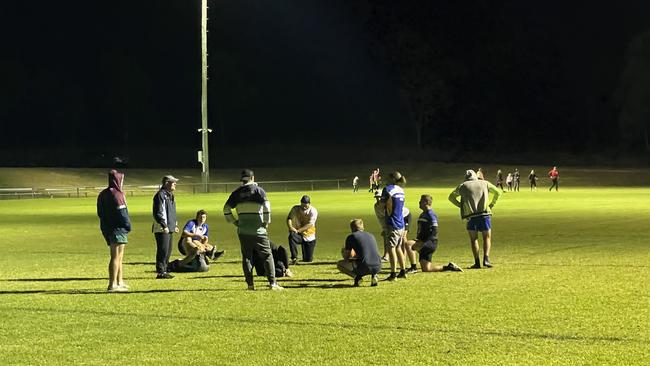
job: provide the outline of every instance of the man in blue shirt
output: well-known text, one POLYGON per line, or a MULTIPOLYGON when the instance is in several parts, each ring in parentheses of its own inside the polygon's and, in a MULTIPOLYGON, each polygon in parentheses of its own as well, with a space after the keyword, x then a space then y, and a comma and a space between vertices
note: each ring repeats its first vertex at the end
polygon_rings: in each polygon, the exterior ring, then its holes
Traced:
POLYGON ((406 181, 405 177, 399 172, 395 171, 389 175, 390 183, 382 191, 382 199, 385 203, 385 218, 386 222, 385 241, 386 250, 388 251, 391 274, 386 280, 393 281, 397 278, 406 278, 404 252, 402 248, 402 243, 404 235, 405 224, 403 215, 403 211, 405 200, 405 194, 401 186, 405 185, 406 181), (400 267, 400 271, 398 275, 396 269, 398 262, 400 267))
POLYGON ((419 206, 422 211, 418 219, 417 237, 412 246, 412 249, 419 252, 419 260, 422 272, 430 272, 451 271, 462 272, 462 269, 452 262, 449 262, 446 266, 432 264, 432 254, 436 251, 438 242, 437 233, 438 235, 438 221, 437 216, 432 209, 432 196, 425 194, 420 197, 419 206))
POLYGON ((352 232, 346 239, 342 254, 344 259, 337 263, 337 268, 342 272, 354 278, 354 286, 357 287, 365 275, 371 275, 371 286, 378 286, 378 281, 377 274, 381 269, 381 258, 378 253, 376 240, 372 235, 364 231, 364 225, 362 219, 355 219, 350 222, 350 228, 352 232))

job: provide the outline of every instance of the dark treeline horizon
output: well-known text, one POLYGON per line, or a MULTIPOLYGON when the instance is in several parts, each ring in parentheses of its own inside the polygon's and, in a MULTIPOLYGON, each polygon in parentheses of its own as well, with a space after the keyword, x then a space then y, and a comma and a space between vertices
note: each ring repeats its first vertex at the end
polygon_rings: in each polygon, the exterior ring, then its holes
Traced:
MULTIPOLYGON (((542 153, 599 154, 605 152, 647 155, 650 103, 650 4, 635 1, 575 2, 550 1, 542 3, 476 0, 462 2, 365 0, 354 1, 246 0, 209 4, 209 125, 214 131, 210 137, 214 155, 250 144, 308 149, 308 145, 358 147, 412 148, 448 152, 445 159, 462 158, 465 151, 496 156, 542 153)), ((173 157, 200 148, 200 72, 199 1, 120 0, 109 3, 81 2, 10 2, 2 5, 2 26, 7 44, 1 64, 5 77, 0 113, 4 136, 2 165, 38 165, 39 160, 57 163, 47 151, 72 151, 60 154, 60 165, 89 164, 114 155, 145 162, 143 151, 160 151, 160 155, 173 157)), ((319 148, 315 153, 327 155, 327 148, 319 148)))

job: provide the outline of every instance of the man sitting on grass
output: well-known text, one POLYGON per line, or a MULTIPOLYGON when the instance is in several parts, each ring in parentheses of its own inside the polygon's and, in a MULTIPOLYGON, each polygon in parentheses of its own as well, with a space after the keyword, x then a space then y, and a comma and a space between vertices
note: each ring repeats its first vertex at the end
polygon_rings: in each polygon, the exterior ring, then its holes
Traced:
POLYGON ((378 252, 375 237, 364 231, 364 225, 362 219, 355 219, 350 222, 350 227, 352 232, 346 239, 345 246, 342 251, 343 257, 337 264, 338 269, 342 272, 354 278, 354 287, 359 286, 364 275, 371 275, 371 286, 377 286, 378 282, 377 275, 381 269, 381 259, 378 252))
POLYGON ((417 239, 411 244, 413 250, 419 252, 419 260, 422 272, 430 272, 451 271, 462 272, 462 269, 452 262, 450 262, 446 265, 432 265, 432 256, 437 248, 438 238, 437 240, 438 226, 437 216, 432 209, 432 196, 425 194, 420 197, 419 206, 422 211, 418 219, 417 239))
POLYGON ((207 212, 204 210, 197 211, 195 219, 189 220, 186 224, 183 230, 181 239, 179 240, 178 247, 179 251, 186 256, 181 260, 176 260, 170 263, 172 270, 169 271, 180 272, 207 271, 207 259, 215 260, 223 255, 225 251, 217 251, 215 246, 208 242, 208 234, 209 228, 207 224, 207 212), (205 258, 199 258, 202 254, 205 258))

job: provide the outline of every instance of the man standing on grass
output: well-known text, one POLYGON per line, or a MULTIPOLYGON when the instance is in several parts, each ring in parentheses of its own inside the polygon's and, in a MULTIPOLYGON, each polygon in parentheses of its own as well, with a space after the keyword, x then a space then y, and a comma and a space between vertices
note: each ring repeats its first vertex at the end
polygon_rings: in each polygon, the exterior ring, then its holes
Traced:
POLYGON ((548 173, 549 177, 551 180, 552 184, 548 191, 551 191, 555 186, 556 192, 557 192, 559 188, 559 172, 556 166, 554 166, 548 173))
POLYGON ((291 254, 292 265, 297 263, 298 245, 302 246, 301 247, 303 262, 312 262, 316 243, 316 229, 315 225, 318 214, 317 209, 311 205, 310 196, 303 195, 300 201, 300 205, 293 206, 288 215, 286 222, 289 232, 288 240, 291 254))
POLYGON ((253 272, 253 261, 263 263, 270 290, 284 290, 276 283, 275 270, 270 242, 267 231, 271 218, 270 203, 264 190, 255 183, 253 170, 245 169, 241 174, 242 185, 233 191, 223 207, 224 216, 227 222, 234 224, 237 228, 242 254, 242 265, 245 278, 249 290, 255 290, 253 272))
POLYGON ((337 268, 342 272, 354 278, 354 286, 357 288, 365 275, 371 275, 371 286, 378 286, 378 280, 377 275, 381 269, 381 259, 378 252, 375 237, 365 231, 362 219, 355 219, 350 222, 351 234, 346 238, 345 245, 342 252, 344 260, 340 260, 337 264, 337 268))
POLYGON ((128 286, 124 283, 122 271, 123 267, 122 261, 123 259, 124 248, 128 241, 126 236, 131 230, 131 225, 125 198, 123 191, 123 184, 124 174, 120 173, 115 170, 111 170, 108 174, 108 187, 100 192, 97 201, 97 214, 100 220, 100 229, 110 249, 110 259, 108 269, 109 277, 108 292, 124 292, 128 291, 128 286))
POLYGON ((167 268, 172 249, 173 234, 179 232, 176 214, 175 198, 173 192, 175 190, 178 179, 170 175, 162 177, 161 187, 153 198, 153 214, 154 222, 152 226, 152 231, 155 237, 157 247, 156 256, 156 265, 157 279, 172 279, 174 276, 168 273, 167 268))
POLYGON ((476 173, 472 170, 466 170, 465 181, 452 191, 448 197, 450 202, 460 208, 461 217, 468 220, 467 227, 474 259, 474 264, 469 268, 474 269, 481 268, 479 256, 478 232, 482 232, 484 253, 483 260, 483 266, 487 268, 492 267, 489 257, 491 246, 491 210, 497 201, 502 192, 499 189, 488 181, 478 179, 476 173), (492 193, 492 199, 488 205, 489 193, 492 193))
POLYGON ((446 265, 432 265, 432 254, 436 251, 438 242, 437 233, 438 235, 438 221, 437 216, 432 209, 432 196, 425 194, 420 197, 419 207, 422 211, 418 219, 417 239, 412 243, 412 249, 419 252, 419 260, 422 272, 430 272, 451 271, 462 272, 462 269, 452 262, 450 262, 446 265))
POLYGON ((386 250, 388 251, 391 274, 386 280, 393 281, 397 278, 407 278, 405 267, 405 259, 402 243, 404 235, 405 224, 404 222, 403 211, 405 200, 405 194, 402 187, 406 182, 405 178, 400 172, 396 171, 389 175, 390 183, 383 189, 381 198, 385 203, 385 217, 387 230, 386 233, 386 250), (400 271, 398 275, 396 269, 398 262, 400 267, 400 271))

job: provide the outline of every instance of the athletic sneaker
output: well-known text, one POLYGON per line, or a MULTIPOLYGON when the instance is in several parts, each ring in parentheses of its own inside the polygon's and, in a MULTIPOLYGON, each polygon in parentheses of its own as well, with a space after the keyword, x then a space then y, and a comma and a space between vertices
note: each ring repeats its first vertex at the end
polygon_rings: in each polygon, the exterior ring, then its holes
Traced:
POLYGON ((274 283, 269 285, 269 289, 273 291, 281 291, 285 289, 276 283, 274 283))
POLYGON ((494 266, 488 261, 490 260, 484 260, 483 262, 483 266, 487 268, 491 268, 494 266))
POLYGON ((255 289, 254 285, 248 285, 247 290, 252 291, 256 290, 255 289))
POLYGON ((298 262, 297 258, 292 258, 290 264, 292 265, 296 265, 298 262))
POLYGON ((128 290, 130 289, 130 286, 125 283, 120 283, 122 284, 118 284, 117 287, 124 288, 128 290))
POLYGON ((405 271, 407 272, 405 273, 409 274, 413 274, 418 273, 418 269, 414 267, 411 267, 405 271))
POLYGON ((130 291, 126 288, 117 286, 118 287, 113 287, 109 286, 107 289, 107 292, 111 293, 118 292, 127 292, 130 291))
POLYGON ((457 272, 463 272, 463 271, 459 266, 452 262, 449 262, 447 266, 447 270, 457 272))
POLYGON ((375 273, 375 275, 372 275, 371 282, 371 286, 373 287, 378 285, 378 277, 375 273))
POLYGON ((389 260, 389 258, 385 257, 381 257, 381 262, 388 262, 389 260))
POLYGON ((211 257, 212 260, 215 260, 221 257, 226 252, 224 251, 214 251, 213 255, 211 257))
POLYGON ((156 277, 156 279, 170 279, 174 278, 174 276, 166 272, 162 272, 164 273, 159 273, 156 277))
POLYGON ((395 281, 396 277, 396 276, 395 272, 391 272, 391 274, 384 280, 389 281, 395 281))
POLYGON ((405 270, 403 269, 402 269, 397 276, 397 278, 403 279, 407 278, 407 274, 405 270))
POLYGON ((354 279, 354 285, 352 286, 357 287, 359 287, 361 282, 362 282, 363 278, 363 276, 361 276, 357 275, 354 279))
POLYGON ((467 268, 470 269, 479 269, 481 268, 480 264, 475 264, 469 267, 467 268))
POLYGON ((284 273, 286 277, 293 277, 294 274, 293 273, 288 267, 285 271, 285 273, 284 273))

